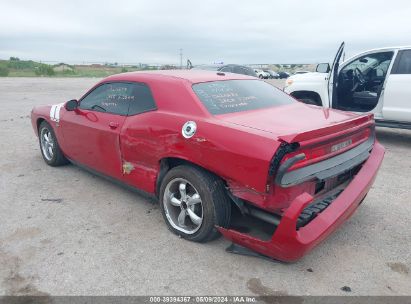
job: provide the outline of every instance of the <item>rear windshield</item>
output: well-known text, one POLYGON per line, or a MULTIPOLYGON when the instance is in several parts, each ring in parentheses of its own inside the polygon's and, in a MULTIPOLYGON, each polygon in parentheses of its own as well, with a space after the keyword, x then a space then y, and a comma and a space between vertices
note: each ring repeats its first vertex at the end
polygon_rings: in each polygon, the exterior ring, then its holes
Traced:
POLYGON ((214 115, 230 113, 260 109, 272 107, 280 105, 295 103, 295 100, 283 92, 271 85, 263 81, 257 80, 227 80, 225 81, 217 81, 194 84, 193 89, 198 97, 210 113, 214 115))

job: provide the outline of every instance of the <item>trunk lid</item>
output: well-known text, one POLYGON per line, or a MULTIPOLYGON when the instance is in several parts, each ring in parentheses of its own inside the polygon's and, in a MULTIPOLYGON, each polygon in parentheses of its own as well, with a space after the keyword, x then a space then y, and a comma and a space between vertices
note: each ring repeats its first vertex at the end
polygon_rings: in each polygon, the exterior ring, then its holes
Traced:
POLYGON ((232 113, 218 116, 218 118, 230 123, 259 130, 263 132, 269 132, 278 140, 284 143, 290 144, 297 143, 295 151, 289 151, 283 159, 283 161, 300 153, 305 153, 305 159, 297 163, 290 169, 294 169, 303 166, 337 155, 354 147, 367 140, 371 135, 374 123, 372 114, 361 115, 309 105, 298 102, 293 104, 253 111, 232 113))
POLYGON ((343 130, 349 127, 357 126, 372 120, 372 115, 358 115, 353 113, 314 106, 298 102, 291 104, 251 111, 239 112, 215 116, 223 121, 271 133, 276 137, 288 142, 299 140, 304 140, 311 137, 343 130))

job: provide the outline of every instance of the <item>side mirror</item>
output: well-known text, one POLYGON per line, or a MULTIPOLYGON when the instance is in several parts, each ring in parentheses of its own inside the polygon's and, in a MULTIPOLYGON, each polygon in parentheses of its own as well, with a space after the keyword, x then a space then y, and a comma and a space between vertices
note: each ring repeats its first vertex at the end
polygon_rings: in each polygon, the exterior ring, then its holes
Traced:
POLYGON ((78 104, 79 105, 77 100, 75 99, 71 99, 73 100, 69 100, 65 105, 65 109, 68 111, 73 111, 78 108, 78 104))
POLYGON ((316 72, 323 73, 328 73, 330 70, 330 65, 327 63, 321 63, 319 64, 318 64, 316 68, 316 72))

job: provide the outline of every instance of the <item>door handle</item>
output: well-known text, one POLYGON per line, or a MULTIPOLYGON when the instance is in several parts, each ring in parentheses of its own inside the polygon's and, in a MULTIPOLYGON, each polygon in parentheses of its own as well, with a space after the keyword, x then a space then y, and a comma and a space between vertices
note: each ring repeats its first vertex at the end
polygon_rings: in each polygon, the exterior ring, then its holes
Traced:
POLYGON ((114 129, 118 128, 119 124, 120 123, 114 122, 109 122, 109 127, 112 129, 114 129))

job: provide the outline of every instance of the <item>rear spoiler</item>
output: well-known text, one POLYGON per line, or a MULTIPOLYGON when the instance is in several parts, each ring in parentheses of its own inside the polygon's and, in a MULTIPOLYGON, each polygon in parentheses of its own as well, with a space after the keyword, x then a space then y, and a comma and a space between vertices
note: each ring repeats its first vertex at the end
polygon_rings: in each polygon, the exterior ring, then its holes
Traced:
POLYGON ((329 138, 335 138, 340 135, 342 136, 347 134, 356 132, 358 130, 371 126, 375 124, 373 114, 368 114, 359 117, 326 127, 309 131, 289 135, 279 136, 278 139, 283 142, 291 144, 297 142, 303 145, 303 142, 307 142, 307 144, 310 144, 327 140, 329 138))

